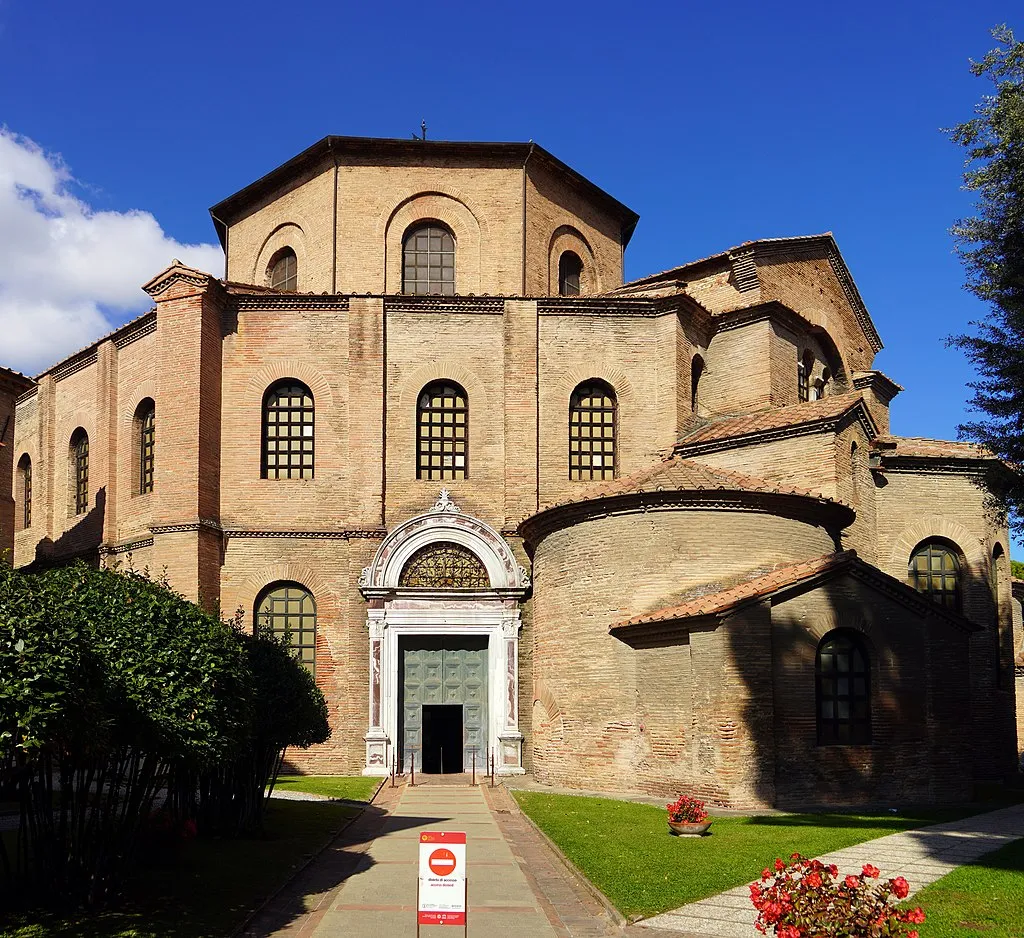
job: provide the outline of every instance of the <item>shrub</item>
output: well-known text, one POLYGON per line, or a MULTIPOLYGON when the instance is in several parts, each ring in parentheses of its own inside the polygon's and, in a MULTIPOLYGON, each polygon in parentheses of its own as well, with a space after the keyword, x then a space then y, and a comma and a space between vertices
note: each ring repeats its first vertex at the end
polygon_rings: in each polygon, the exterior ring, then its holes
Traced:
POLYGON ((922 909, 902 910, 894 902, 903 899, 909 894, 909 885, 902 876, 876 884, 880 870, 867 863, 858 876, 848 875, 839 881, 837 867, 793 854, 788 865, 778 858, 773 869, 765 869, 759 882, 750 885, 751 900, 759 913, 754 927, 763 934, 773 933, 778 938, 882 938, 886 936, 918 938, 918 932, 910 926, 924 922, 925 916, 922 909))

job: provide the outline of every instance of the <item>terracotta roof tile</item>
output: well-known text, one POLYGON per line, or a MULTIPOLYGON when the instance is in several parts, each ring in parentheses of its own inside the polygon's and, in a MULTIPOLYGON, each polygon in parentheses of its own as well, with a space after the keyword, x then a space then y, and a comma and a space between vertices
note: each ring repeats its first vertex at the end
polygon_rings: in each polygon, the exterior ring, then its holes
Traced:
POLYGON ((857 556, 854 550, 826 554, 811 560, 779 567, 774 570, 727 589, 693 598, 676 605, 645 613, 612 626, 610 631, 637 625, 667 621, 722 612, 748 601, 752 601, 827 570, 844 565, 857 556))
POLYGON ((677 444, 677 449, 684 451, 688 446, 807 424, 839 418, 864 400, 860 391, 827 397, 818 400, 760 412, 717 420, 695 430, 677 444))
POLYGON ((912 437, 884 436, 874 440, 875 447, 885 456, 894 457, 988 459, 996 458, 991 452, 979 444, 912 437))
POLYGON ((828 499, 820 493, 795 486, 777 483, 730 470, 711 467, 697 461, 675 456, 669 456, 653 467, 616 480, 586 487, 569 499, 543 506, 542 511, 558 507, 614 496, 662 491, 712 491, 738 491, 768 494, 803 496, 843 504, 835 499, 828 499))

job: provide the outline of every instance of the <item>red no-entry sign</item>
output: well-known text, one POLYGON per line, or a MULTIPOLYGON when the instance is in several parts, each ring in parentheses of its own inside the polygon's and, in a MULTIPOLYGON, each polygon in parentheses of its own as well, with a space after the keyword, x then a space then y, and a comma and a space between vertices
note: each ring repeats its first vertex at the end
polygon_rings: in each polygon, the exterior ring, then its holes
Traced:
POLYGON ((421 832, 419 852, 419 881, 417 909, 418 925, 466 925, 466 834, 462 832, 435 832, 421 832))

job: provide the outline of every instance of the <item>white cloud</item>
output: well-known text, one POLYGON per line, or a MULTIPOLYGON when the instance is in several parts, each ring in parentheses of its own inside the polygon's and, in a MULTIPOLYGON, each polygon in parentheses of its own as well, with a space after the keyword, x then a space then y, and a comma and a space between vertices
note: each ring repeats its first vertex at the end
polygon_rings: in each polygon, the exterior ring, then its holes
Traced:
POLYGON ((220 276, 223 271, 223 254, 218 244, 182 244, 167 236, 151 213, 135 210, 126 212, 96 211, 74 193, 75 180, 59 156, 47 154, 34 142, 0 127, 0 364, 33 375, 151 306, 151 300, 139 287, 177 257, 185 263, 220 276))

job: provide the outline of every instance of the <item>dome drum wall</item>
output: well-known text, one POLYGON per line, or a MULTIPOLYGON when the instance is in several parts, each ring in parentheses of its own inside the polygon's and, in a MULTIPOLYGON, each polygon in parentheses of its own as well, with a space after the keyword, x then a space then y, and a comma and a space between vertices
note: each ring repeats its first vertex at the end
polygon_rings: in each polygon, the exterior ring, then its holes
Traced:
MULTIPOLYGON (((660 793, 695 784, 706 746, 715 744, 691 734, 695 699, 704 691, 691 681, 691 655, 698 652, 697 641, 639 652, 607 634, 609 625, 678 600, 685 592, 707 585, 709 593, 779 564, 798 562, 835 550, 833 536, 809 514, 802 518, 765 513, 763 496, 737 492, 737 503, 726 509, 701 504, 661 506, 660 510, 624 510, 586 518, 534 537, 534 644, 535 705, 531 739, 535 776, 544 783, 609 790, 641 789, 660 793)), ((708 632, 698 648, 704 662, 720 680, 723 668, 721 641, 708 632)), ((726 787, 710 793, 720 800, 735 800, 726 787)))

